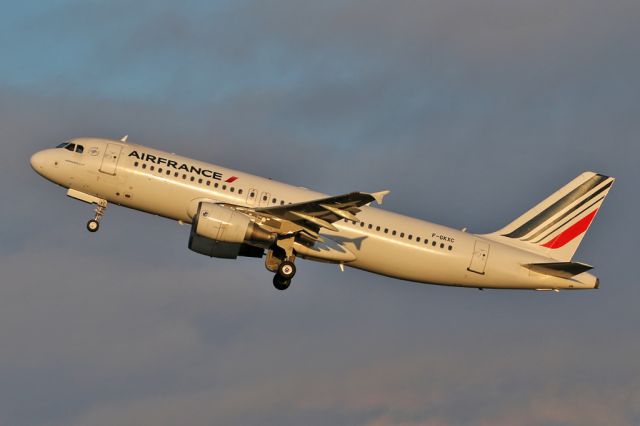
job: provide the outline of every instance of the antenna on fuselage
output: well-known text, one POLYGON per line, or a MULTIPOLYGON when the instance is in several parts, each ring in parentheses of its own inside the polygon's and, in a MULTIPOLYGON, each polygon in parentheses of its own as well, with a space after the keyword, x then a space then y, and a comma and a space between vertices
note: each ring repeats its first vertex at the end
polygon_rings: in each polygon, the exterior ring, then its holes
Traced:
POLYGON ((128 135, 129 137, 128 133, 127 135, 125 135, 119 140, 122 142, 126 143, 128 139, 128 135))

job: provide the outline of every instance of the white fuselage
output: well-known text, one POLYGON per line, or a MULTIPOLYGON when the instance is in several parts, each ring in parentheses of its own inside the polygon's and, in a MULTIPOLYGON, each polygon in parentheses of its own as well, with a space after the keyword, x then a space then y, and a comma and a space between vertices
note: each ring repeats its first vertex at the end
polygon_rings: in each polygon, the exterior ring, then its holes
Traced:
MULTIPOLYGON (((45 150, 33 155, 32 164, 37 172, 59 185, 112 203, 190 224, 200 201, 210 201, 252 208, 275 206, 323 198, 325 194, 191 159, 139 145, 110 140, 84 138, 73 140, 84 147, 82 154, 60 149, 45 150)), ((359 223, 343 220, 336 222, 337 232, 323 230, 322 234, 342 245, 355 255, 355 260, 343 263, 348 266, 399 279, 424 283, 482 288, 549 289, 594 288, 598 280, 591 274, 583 273, 570 279, 555 277, 534 272, 521 265, 539 262, 550 262, 548 258, 480 236, 372 207, 364 207, 358 215, 359 223)))

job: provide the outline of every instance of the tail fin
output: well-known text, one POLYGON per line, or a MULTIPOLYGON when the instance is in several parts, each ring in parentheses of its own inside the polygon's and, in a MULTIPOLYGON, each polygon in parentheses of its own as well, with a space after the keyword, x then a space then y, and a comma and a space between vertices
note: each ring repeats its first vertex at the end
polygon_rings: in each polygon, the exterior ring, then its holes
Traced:
POLYGON ((502 229, 487 236, 508 244, 541 254, 560 261, 567 262, 571 260, 615 180, 614 178, 591 172, 585 172, 560 189, 542 202, 502 229))

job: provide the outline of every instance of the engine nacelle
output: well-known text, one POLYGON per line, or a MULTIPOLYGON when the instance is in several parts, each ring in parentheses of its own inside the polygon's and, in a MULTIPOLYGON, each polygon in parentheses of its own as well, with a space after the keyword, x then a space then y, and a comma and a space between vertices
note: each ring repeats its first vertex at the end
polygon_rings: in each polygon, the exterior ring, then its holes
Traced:
POLYGON ((262 249, 271 246, 276 240, 276 235, 265 230, 256 225, 247 215, 227 207, 212 203, 203 202, 199 204, 198 210, 193 220, 189 244, 189 248, 194 251, 212 257, 234 259, 241 255, 255 257, 260 257, 263 253, 262 249))

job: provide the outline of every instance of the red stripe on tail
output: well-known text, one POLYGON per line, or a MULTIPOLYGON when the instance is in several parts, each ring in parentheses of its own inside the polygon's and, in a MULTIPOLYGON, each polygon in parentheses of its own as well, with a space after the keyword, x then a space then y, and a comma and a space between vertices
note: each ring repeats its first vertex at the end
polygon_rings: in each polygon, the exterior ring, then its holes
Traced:
POLYGON ((557 249, 562 247, 583 233, 588 229, 590 225, 597 213, 599 209, 595 209, 595 210, 554 238, 543 245, 543 247, 554 249, 557 249))

